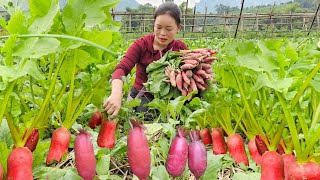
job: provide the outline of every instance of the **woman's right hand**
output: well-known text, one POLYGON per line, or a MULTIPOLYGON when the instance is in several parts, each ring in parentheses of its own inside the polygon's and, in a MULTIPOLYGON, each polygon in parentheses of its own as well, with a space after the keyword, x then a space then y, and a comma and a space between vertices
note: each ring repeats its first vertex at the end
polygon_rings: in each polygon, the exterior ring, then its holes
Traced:
POLYGON ((111 95, 107 98, 103 105, 105 109, 105 111, 111 116, 108 118, 112 119, 115 118, 118 114, 120 110, 122 101, 122 90, 123 82, 120 80, 118 79, 116 79, 112 81, 112 91, 111 95))
POLYGON ((110 119, 111 119, 115 118, 118 114, 120 110, 121 106, 121 102, 122 98, 121 94, 120 96, 115 94, 111 94, 106 100, 107 101, 105 101, 103 106, 104 106, 106 112, 110 115, 110 119))

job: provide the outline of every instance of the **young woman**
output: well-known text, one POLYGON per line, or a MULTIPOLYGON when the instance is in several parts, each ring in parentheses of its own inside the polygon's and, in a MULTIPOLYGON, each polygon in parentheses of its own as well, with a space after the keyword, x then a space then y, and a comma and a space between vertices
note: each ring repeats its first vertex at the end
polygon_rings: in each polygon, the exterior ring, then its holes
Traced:
POLYGON ((123 83, 120 77, 128 75, 134 66, 136 65, 136 75, 134 85, 130 92, 130 97, 134 99, 136 97, 142 99, 140 106, 134 109, 139 112, 147 112, 147 107, 142 106, 151 101, 152 101, 153 97, 150 93, 146 92, 143 86, 143 83, 147 82, 147 78, 146 67, 152 62, 161 58, 168 50, 177 51, 189 48, 180 40, 175 40, 176 34, 180 31, 181 27, 180 23, 181 21, 181 12, 178 6, 173 3, 164 3, 157 8, 154 14, 154 34, 149 34, 135 41, 129 48, 122 60, 116 67, 112 77, 112 90, 111 94, 104 103, 104 107, 106 111, 110 116, 111 119, 116 117, 120 110, 122 98, 122 91, 123 83))

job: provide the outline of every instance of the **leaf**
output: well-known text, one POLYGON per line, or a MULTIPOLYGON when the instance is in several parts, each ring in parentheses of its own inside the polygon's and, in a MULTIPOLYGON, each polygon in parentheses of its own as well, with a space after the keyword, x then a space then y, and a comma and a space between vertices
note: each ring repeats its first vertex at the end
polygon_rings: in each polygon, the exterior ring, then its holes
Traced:
POLYGON ((14 14, 10 19, 8 23, 7 28, 6 28, 10 34, 25 34, 27 32, 26 21, 24 14, 21 10, 17 10, 14 14))
POLYGON ((144 125, 146 128, 146 134, 153 135, 162 129, 163 129, 162 125, 161 127, 159 123, 153 123, 151 124, 144 124, 144 125))
POLYGON ((98 175, 100 176, 101 175, 109 175, 110 159, 110 154, 106 155, 104 155, 98 160, 97 165, 97 166, 96 170, 98 175))
POLYGON ((112 32, 110 30, 100 31, 93 29, 90 31, 84 31, 82 34, 82 38, 83 38, 96 43, 105 47, 108 47, 111 43, 113 39, 112 38, 112 32))
POLYGON ((160 166, 152 167, 151 171, 151 175, 153 180, 170 180, 170 177, 167 171, 166 172, 166 168, 162 165, 160 166))
POLYGON ((73 0, 75 1, 70 1, 64 8, 63 12, 62 13, 62 18, 63 24, 67 33, 68 34, 73 35, 77 35, 81 30, 84 26, 85 18, 85 12, 87 4, 86 0, 73 0))
POLYGON ((23 41, 22 44, 18 45, 14 50, 13 56, 18 56, 22 58, 39 58, 46 55, 53 53, 56 53, 56 51, 58 48, 60 44, 60 43, 57 39, 53 38, 30 38, 23 41))
MULTIPOLYGON (((0 165, 1 163, 4 171, 5 173, 7 170, 7 160, 9 155, 11 151, 9 147, 8 149, 7 143, 6 145, 5 141, 0 141, 0 165)), ((0 138, 3 135, 1 130, 0 134, 0 138)), ((10 138, 10 136, 7 137, 10 138)), ((2 122, 4 122, 3 120, 2 122)))
POLYGON ((12 66, 13 64, 14 59, 12 55, 13 51, 14 46, 15 47, 17 40, 17 35, 11 35, 7 40, 5 43, 4 47, 2 48, 1 49, 1 53, 6 53, 5 56, 5 62, 7 66, 12 66))
POLYGON ((213 153, 209 151, 207 153, 207 162, 210 162, 207 164, 207 168, 204 174, 200 179, 202 180, 209 179, 218 179, 217 175, 219 170, 221 170, 222 164, 223 164, 222 159, 224 155, 213 155, 213 153))
POLYGON ((56 3, 55 4, 56 0, 51 0, 44 1, 34 0, 30 0, 29 2, 30 10, 31 16, 32 14, 33 21, 29 28, 29 33, 39 33, 48 32, 53 24, 54 21, 53 21, 55 17, 59 11, 59 7, 56 3))

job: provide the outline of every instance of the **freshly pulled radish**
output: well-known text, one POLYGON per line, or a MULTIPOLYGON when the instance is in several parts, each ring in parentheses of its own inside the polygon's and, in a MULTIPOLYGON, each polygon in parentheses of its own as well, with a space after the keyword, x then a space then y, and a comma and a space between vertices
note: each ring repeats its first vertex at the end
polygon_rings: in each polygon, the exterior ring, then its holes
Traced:
MULTIPOLYGON (((39 133, 37 129, 33 128, 31 133, 28 138, 24 146, 25 147, 27 147, 32 153, 35 150, 38 143, 39 137, 39 133)), ((25 137, 25 135, 27 131, 26 129, 26 131, 23 137, 25 137)))
POLYGON ((187 132, 182 129, 178 129, 178 132, 176 136, 173 140, 170 147, 167 158, 166 165, 167 172, 172 176, 175 177, 181 176, 183 174, 188 156, 188 143, 185 137, 187 132))
POLYGON ((75 155, 75 161, 77 170, 80 176, 85 180, 92 180, 96 174, 96 162, 93 145, 92 146, 90 135, 86 132, 84 130, 80 130, 80 132, 76 137, 74 145, 75 155))
POLYGON ((147 179, 150 173, 151 165, 150 151, 148 146, 148 142, 145 134, 143 125, 139 122, 133 120, 129 120, 133 126, 133 127, 129 129, 128 137, 127 139, 128 153, 128 157, 130 168, 133 173, 134 174, 141 179, 147 179))
POLYGON ((261 180, 283 180, 284 178, 284 165, 282 157, 277 152, 271 151, 267 151, 262 155, 261 162, 261 180))
POLYGON ((14 148, 10 154, 7 161, 7 179, 10 180, 33 180, 32 169, 33 158, 32 153, 28 148, 24 147, 16 147, 18 148, 14 148))
POLYGON ((230 156, 235 160, 237 164, 243 163, 247 166, 249 166, 249 164, 245 149, 243 138, 238 134, 236 133, 232 134, 230 134, 227 141, 228 149, 230 156))
POLYGON ((204 145, 200 140, 200 138, 199 131, 195 130, 190 133, 190 135, 191 143, 189 144, 188 151, 188 166, 191 172, 193 173, 197 180, 205 173, 207 166, 207 154, 206 149, 204 145))

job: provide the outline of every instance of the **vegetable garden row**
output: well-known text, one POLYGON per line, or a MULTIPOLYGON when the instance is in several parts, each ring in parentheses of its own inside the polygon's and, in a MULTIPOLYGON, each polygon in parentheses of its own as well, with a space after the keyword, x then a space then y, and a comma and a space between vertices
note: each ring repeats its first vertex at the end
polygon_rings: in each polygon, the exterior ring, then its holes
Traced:
POLYGON ((147 90, 154 94, 155 99, 147 105, 152 111, 153 120, 144 121, 144 114, 137 114, 132 109, 140 104, 138 98, 130 101, 125 100, 133 83, 134 71, 125 78, 123 105, 117 119, 111 121, 102 109, 103 100, 110 94, 110 81, 112 72, 130 44, 124 41, 118 31, 120 26, 112 20, 108 10, 118 2, 107 0, 97 0, 93 1, 79 0, 70 1, 64 9, 60 10, 56 0, 29 0, 30 12, 23 12, 6 0, 0 3, 10 14, 11 18, 8 22, 0 18, 0 26, 4 29, 5 35, 1 36, 0 52, 0 179, 147 179, 195 179, 216 179, 226 177, 235 179, 319 179, 320 171, 319 143, 320 133, 319 117, 320 113, 320 38, 278 39, 256 40, 222 39, 185 41, 190 49, 179 52, 170 52, 148 66, 149 80, 145 85, 147 90))

